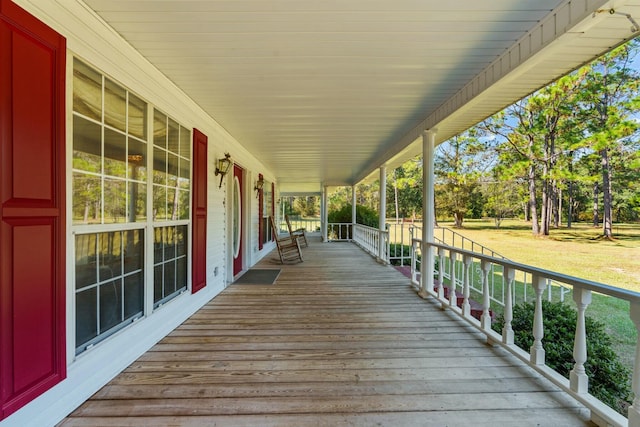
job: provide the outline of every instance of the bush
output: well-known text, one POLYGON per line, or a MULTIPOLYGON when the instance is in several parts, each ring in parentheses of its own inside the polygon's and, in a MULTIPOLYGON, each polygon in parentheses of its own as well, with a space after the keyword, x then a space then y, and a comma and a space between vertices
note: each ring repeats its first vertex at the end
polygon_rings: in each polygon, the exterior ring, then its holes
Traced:
MULTIPOLYGON (((379 218, 378 213, 374 210, 365 206, 356 205, 356 223, 376 228, 379 226, 379 218)), ((328 223, 352 223, 352 205, 348 204, 335 211, 330 211, 328 214, 328 223)))
MULTIPOLYGON (((589 392, 596 397, 620 413, 626 416, 627 408, 631 404, 630 371, 620 361, 618 356, 611 347, 611 340, 605 330, 605 324, 586 315, 587 351, 588 357, 585 367, 589 380, 589 392)), ((573 344, 577 319, 577 312, 570 306, 562 302, 553 302, 543 301, 544 333, 543 344, 546 356, 546 364, 567 378, 574 364, 573 355, 573 344)), ((524 350, 528 351, 534 341, 532 328, 534 315, 534 303, 524 303, 514 306, 512 323, 515 344, 524 350)), ((503 315, 499 315, 493 326, 494 330, 501 333, 504 323, 503 315)))
POLYGON ((411 254, 411 246, 398 243, 390 243, 389 248, 389 253, 391 260, 391 265, 400 265, 401 263, 400 257, 409 258, 410 260, 411 254), (396 257, 398 259, 392 259, 396 257))

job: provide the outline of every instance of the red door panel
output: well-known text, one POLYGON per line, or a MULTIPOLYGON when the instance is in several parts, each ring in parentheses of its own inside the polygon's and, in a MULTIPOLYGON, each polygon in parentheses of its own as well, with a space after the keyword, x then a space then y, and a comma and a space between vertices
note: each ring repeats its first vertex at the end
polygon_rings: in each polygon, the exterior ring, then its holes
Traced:
POLYGON ((193 236, 192 240, 193 244, 192 287, 193 294, 206 286, 206 235, 207 211, 207 136, 194 128, 193 137, 194 144, 193 153, 193 236))
POLYGON ((65 337, 65 220, 64 216, 65 148, 65 108, 64 104, 66 43, 64 38, 8 0, 0 0, 0 419, 5 418, 62 380, 66 374, 65 337))

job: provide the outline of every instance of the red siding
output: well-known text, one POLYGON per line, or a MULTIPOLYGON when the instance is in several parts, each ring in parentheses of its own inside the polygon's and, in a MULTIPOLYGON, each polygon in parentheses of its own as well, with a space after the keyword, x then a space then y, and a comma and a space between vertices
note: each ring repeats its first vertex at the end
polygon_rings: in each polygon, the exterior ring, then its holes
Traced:
POLYGON ((6 417, 63 379, 66 374, 65 345, 65 272, 64 268, 65 246, 64 189, 65 175, 64 164, 65 112, 64 101, 66 44, 65 39, 8 0, 0 0, 0 377, 0 419, 6 417))
POLYGON ((193 236, 192 241, 193 246, 192 250, 193 254, 192 275, 192 293, 195 293, 206 286, 206 236, 207 214, 207 146, 208 140, 206 135, 194 128, 193 135, 193 217, 193 236))

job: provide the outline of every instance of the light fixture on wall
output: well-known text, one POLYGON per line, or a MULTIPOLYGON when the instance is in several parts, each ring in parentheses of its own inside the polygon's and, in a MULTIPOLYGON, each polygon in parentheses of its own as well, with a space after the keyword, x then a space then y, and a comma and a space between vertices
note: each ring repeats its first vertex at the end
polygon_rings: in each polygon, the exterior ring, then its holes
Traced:
POLYGON ((225 153, 225 157, 223 158, 218 159, 218 163, 215 172, 215 176, 220 175, 221 175, 220 181, 219 188, 221 188, 223 178, 227 174, 232 163, 230 159, 230 155, 229 153, 225 153))
POLYGON ((264 184, 264 179, 260 176, 255 185, 254 190, 256 190, 256 197, 259 197, 260 192, 263 188, 264 184))

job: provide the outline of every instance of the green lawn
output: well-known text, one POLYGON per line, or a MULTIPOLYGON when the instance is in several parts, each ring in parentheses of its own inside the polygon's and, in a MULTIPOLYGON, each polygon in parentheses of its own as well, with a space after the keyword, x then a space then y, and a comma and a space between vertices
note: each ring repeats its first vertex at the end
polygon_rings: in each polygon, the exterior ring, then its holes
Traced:
MULTIPOLYGON (((532 236, 530 224, 522 221, 504 221, 501 227, 497 230, 491 220, 465 220, 463 229, 456 229, 457 232, 499 253, 513 261, 634 291, 640 292, 640 224, 622 224, 614 226, 614 241, 599 239, 600 230, 584 223, 574 224, 571 229, 563 228, 551 230, 550 236, 543 238, 532 236)), ((634 326, 629 317, 629 303, 613 298, 595 294, 586 314, 604 322, 624 363, 631 367, 634 354, 637 334, 634 326)), ((454 224, 440 221, 439 225, 451 228, 454 224)), ((572 302, 570 293, 566 299, 572 302)))

